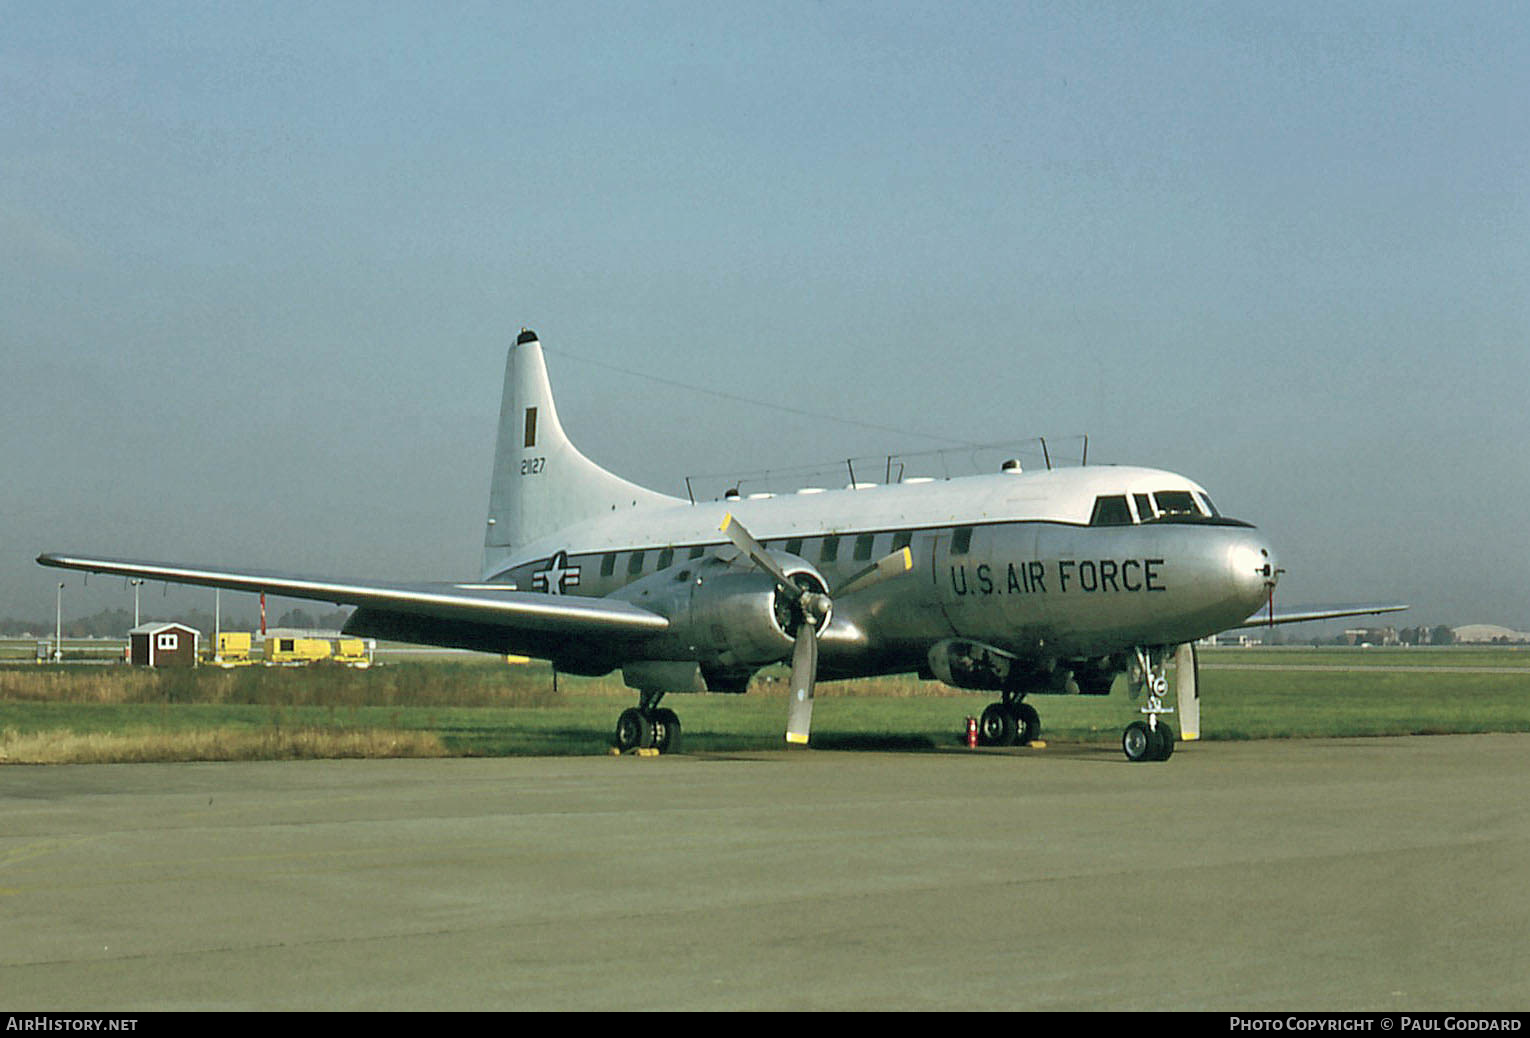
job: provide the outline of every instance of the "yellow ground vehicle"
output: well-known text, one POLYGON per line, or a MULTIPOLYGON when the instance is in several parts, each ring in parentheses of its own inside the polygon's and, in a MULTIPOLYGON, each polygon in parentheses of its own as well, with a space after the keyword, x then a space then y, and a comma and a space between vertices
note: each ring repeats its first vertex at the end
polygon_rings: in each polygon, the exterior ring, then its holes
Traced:
POLYGON ((212 658, 207 663, 226 669, 235 667, 252 665, 258 661, 251 657, 252 635, 248 632, 220 632, 217 637, 216 649, 212 658))
POLYGON ((267 636, 265 643, 265 659, 268 664, 291 665, 303 665, 331 659, 333 655, 332 645, 329 639, 278 635, 267 636))
POLYGON ((363 668, 370 666, 371 660, 365 639, 355 638, 342 638, 336 640, 336 650, 333 657, 335 661, 352 667, 363 668))

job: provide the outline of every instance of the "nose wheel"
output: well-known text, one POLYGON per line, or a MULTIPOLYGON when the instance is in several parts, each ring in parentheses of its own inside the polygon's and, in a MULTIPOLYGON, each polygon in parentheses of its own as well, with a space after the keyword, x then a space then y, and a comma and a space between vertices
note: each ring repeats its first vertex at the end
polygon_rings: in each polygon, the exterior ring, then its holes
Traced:
POLYGON ((1163 716, 1174 712, 1173 708, 1164 704, 1168 693, 1167 665, 1170 654, 1168 650, 1137 647, 1133 672, 1130 679, 1133 699, 1146 690, 1146 703, 1141 709, 1147 720, 1136 721, 1126 727, 1122 737, 1122 750, 1129 762, 1166 761, 1172 755, 1177 737, 1163 716))
POLYGON ((1123 751, 1128 760, 1134 762, 1167 760, 1172 755, 1176 739, 1175 734, 1167 722, 1159 721, 1150 729, 1148 722, 1138 721, 1128 726, 1123 733, 1122 743, 1123 751))

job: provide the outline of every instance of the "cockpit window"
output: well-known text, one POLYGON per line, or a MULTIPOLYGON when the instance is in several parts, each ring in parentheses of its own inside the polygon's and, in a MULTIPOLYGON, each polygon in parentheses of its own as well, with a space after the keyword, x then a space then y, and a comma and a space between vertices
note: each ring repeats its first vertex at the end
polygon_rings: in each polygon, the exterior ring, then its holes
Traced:
POLYGON ((1196 516, 1201 514, 1190 491, 1158 491, 1153 496, 1159 515, 1189 515, 1196 516))
POLYGON ((1201 493, 1197 494, 1198 499, 1208 514, 1215 518, 1221 518, 1220 513, 1207 494, 1201 493))
POLYGON ((1152 505, 1149 494, 1138 493, 1132 495, 1136 507, 1138 522, 1147 522, 1156 517, 1152 505))
POLYGON ((1133 521, 1125 495, 1097 496, 1090 526, 1106 526, 1131 525, 1133 521))

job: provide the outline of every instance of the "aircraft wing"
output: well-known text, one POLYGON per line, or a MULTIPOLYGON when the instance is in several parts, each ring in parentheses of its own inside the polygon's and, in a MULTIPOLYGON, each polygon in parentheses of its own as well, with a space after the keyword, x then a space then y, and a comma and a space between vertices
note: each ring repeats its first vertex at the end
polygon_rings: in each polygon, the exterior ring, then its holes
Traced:
POLYGON ((217 568, 48 553, 35 560, 45 566, 320 601, 359 607, 346 631, 387 637, 396 631, 402 640, 417 640, 424 644, 446 644, 495 651, 511 651, 503 646, 553 644, 590 635, 642 637, 662 633, 669 625, 667 618, 629 603, 610 599, 567 596, 517 590, 497 585, 464 582, 404 584, 317 579, 260 571, 235 572, 217 568), (410 632, 440 637, 403 637, 410 632))
POLYGON ((1406 610, 1409 605, 1396 603, 1382 604, 1361 604, 1318 606, 1309 606, 1275 609, 1272 620, 1270 606, 1266 605, 1234 629, 1248 628, 1365 615, 1372 615, 1406 610))

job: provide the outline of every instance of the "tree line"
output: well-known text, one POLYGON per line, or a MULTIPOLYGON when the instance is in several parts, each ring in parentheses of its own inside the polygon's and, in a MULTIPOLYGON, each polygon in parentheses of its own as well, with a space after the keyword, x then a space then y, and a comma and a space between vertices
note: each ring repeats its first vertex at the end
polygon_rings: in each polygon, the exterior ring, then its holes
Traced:
MULTIPOLYGON (((133 625, 133 614, 130 609, 104 609, 89 616, 63 620, 62 635, 67 638, 110 638, 125 639, 133 625)), ((316 615, 302 608, 293 608, 284 612, 273 621, 268 621, 268 628, 283 628, 339 630, 350 615, 351 609, 339 609, 316 615)), ((211 611, 189 610, 165 616, 141 611, 140 623, 175 622, 187 625, 210 637, 215 628, 215 619, 211 611)), ((0 637, 52 637, 55 627, 54 620, 20 620, 8 617, 0 620, 0 637)), ((258 631, 258 617, 224 613, 216 626, 225 631, 258 631)))

